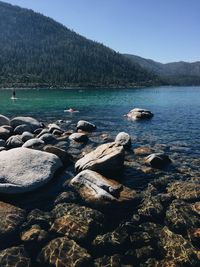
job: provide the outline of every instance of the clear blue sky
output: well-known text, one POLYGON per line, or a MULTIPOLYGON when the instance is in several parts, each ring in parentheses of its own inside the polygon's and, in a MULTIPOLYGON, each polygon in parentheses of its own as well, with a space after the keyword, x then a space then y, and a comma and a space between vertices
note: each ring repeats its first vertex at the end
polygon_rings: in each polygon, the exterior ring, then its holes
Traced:
POLYGON ((53 18, 82 35, 88 38, 104 44, 122 53, 127 53, 139 55, 143 57, 150 58, 162 62, 167 62, 184 60, 189 62, 200 60, 200 0, 4 0, 7 2, 31 9, 53 18))

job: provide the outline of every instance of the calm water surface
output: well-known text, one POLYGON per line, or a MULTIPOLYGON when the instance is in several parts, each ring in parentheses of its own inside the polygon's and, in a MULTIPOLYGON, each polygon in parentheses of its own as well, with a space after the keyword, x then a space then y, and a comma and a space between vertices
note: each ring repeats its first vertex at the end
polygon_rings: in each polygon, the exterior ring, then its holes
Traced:
POLYGON ((0 113, 12 117, 19 115, 31 115, 43 121, 54 121, 60 119, 64 119, 70 124, 74 125, 79 119, 86 119, 96 124, 100 132, 110 132, 111 136, 115 136, 118 131, 126 131, 132 136, 137 138, 139 143, 154 145, 158 143, 175 147, 186 156, 190 155, 190 157, 199 158, 200 152, 200 87, 157 87, 153 88, 125 89, 105 89, 59 90, 48 89, 20 90, 16 91, 18 99, 14 101, 10 99, 12 92, 11 90, 0 90, 0 113), (155 115, 151 121, 137 122, 129 122, 122 116, 134 107, 138 107, 150 109, 155 115), (81 112, 74 114, 69 114, 64 112, 65 109, 71 107, 78 109, 81 112))

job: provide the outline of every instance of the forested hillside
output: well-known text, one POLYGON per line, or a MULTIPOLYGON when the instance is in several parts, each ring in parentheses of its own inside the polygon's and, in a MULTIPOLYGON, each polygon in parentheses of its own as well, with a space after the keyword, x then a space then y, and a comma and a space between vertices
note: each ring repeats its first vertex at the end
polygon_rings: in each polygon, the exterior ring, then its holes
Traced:
POLYGON ((70 86, 123 86, 150 85, 158 82, 156 76, 145 70, 137 64, 133 63, 122 55, 99 43, 87 39, 79 35, 51 19, 35 12, 0 2, 0 87, 34 86, 61 86, 65 87, 70 86))

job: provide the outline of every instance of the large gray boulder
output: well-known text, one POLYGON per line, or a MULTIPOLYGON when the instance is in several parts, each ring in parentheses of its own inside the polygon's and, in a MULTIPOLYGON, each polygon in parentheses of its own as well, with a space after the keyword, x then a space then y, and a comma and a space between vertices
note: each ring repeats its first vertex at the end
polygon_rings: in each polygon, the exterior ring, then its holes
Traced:
POLYGON ((10 125, 10 121, 9 118, 8 118, 5 116, 0 114, 0 126, 6 125, 10 125))
POLYGON ((99 172, 104 174, 118 171, 122 169, 123 168, 124 160, 124 150, 123 146, 119 146, 114 143, 109 143, 98 146, 94 151, 93 151, 87 154, 82 158, 76 162, 75 167, 78 172, 87 169, 99 172))
POLYGON ((20 125, 27 125, 31 127, 32 132, 36 130, 37 128, 41 128, 42 124, 37 120, 31 117, 16 117, 12 119, 10 123, 13 128, 13 129, 20 125))
POLYGON ((56 170, 62 167, 62 163, 58 157, 52 154, 26 148, 16 148, 8 151, 2 151, 0 154, 0 193, 9 194, 22 193, 32 191, 45 184, 52 179, 56 170))
POLYGON ((154 115, 151 111, 144 109, 139 108, 135 108, 133 109, 126 115, 129 119, 136 120, 151 119, 154 115))

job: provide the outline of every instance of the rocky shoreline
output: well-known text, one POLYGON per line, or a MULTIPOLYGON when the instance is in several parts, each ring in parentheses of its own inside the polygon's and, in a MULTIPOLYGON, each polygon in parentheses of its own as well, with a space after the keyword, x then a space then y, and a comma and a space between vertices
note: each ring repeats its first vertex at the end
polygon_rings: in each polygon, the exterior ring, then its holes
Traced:
POLYGON ((194 175, 188 175, 189 171, 178 166, 165 147, 157 145, 153 148, 147 145, 133 146, 133 138, 124 132, 119 133, 114 139, 107 133, 99 133, 97 138, 95 134, 98 126, 86 121, 81 121, 73 128, 66 126, 65 122, 60 120, 47 125, 29 117, 18 117, 10 119, 0 114, 0 212, 1 216, 0 225, 0 266, 35 266, 39 267, 48 266, 72 266, 101 267, 113 266, 132 267, 136 266, 145 267, 200 266, 200 186, 198 172, 194 175))

